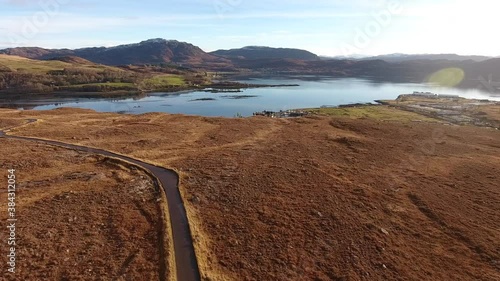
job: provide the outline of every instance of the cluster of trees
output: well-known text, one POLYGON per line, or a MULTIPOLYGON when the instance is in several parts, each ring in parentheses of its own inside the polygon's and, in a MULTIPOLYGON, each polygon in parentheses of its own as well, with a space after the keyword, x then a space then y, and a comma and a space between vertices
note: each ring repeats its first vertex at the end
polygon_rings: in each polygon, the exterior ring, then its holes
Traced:
POLYGON ((194 75, 190 75, 185 77, 185 80, 188 85, 202 85, 207 84, 211 81, 210 80, 206 74, 196 74, 194 75))
POLYGON ((137 87, 133 85, 129 84, 108 84, 104 83, 102 84, 88 84, 82 85, 74 88, 70 87, 66 89, 69 90, 73 90, 77 92, 102 92, 123 91, 130 91, 137 90, 137 87))
POLYGON ((8 72, 0 73, 0 91, 15 93, 26 92, 36 92, 34 93, 49 92, 55 88, 52 85, 52 80, 45 75, 41 75, 26 73, 8 72))
POLYGON ((115 83, 135 83, 140 78, 136 73, 125 71, 117 71, 106 69, 101 71, 97 70, 80 68, 67 68, 61 71, 51 71, 47 74, 56 80, 56 86, 62 86, 83 84, 96 83, 106 83, 110 82, 115 83))
MULTIPOLYGON (((30 73, 21 71, 13 72, 0 72, 0 91, 14 93, 37 93, 50 92, 59 90, 63 90, 69 86, 74 85, 94 84, 105 83, 135 83, 140 80, 142 75, 128 71, 111 70, 107 69, 101 70, 97 69, 73 68, 68 68, 63 70, 51 71, 45 74, 37 73, 30 73)), ((92 90, 101 91, 106 91, 115 90, 111 87, 97 87, 94 85, 89 85, 89 87, 93 86, 92 90)))
POLYGON ((124 69, 129 70, 136 72, 147 73, 159 73, 172 74, 181 75, 185 74, 188 72, 196 73, 188 68, 184 68, 176 65, 161 63, 163 64, 153 64, 135 65, 131 65, 123 66, 124 69))
POLYGON ((46 73, 38 73, 20 69, 13 71, 7 68, 0 68, 0 92, 9 93, 48 93, 56 91, 101 92, 107 92, 121 90, 160 90, 169 89, 174 90, 181 87, 203 85, 209 83, 209 79, 206 74, 202 74, 190 71, 184 71, 166 66, 149 66, 130 66, 123 69, 99 68, 94 69, 90 68, 83 68, 76 67, 50 71, 46 73), (164 83, 158 84, 152 82, 148 83, 154 75, 162 75, 161 73, 177 74, 184 78, 186 85, 180 85, 164 83))

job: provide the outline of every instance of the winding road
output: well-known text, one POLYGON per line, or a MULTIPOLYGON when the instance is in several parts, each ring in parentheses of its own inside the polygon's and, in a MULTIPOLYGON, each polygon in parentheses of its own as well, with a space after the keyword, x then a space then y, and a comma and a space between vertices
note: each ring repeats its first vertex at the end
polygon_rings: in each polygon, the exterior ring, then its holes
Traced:
MULTIPOLYGON (((187 215, 178 186, 179 180, 178 174, 171 170, 144 162, 136 159, 100 149, 76 145, 55 141, 28 137, 12 136, 5 133, 15 127, 4 130, 0 130, 0 138, 4 138, 30 141, 57 146, 69 149, 89 152, 115 158, 138 166, 148 171, 155 176, 154 181, 159 181, 159 186, 162 186, 166 194, 171 225, 175 261, 176 277, 178 281, 201 281, 197 260, 195 253, 187 215)), ((30 119, 27 124, 36 122, 36 119, 30 119)), ((166 280, 166 276, 160 276, 160 280, 166 280)))

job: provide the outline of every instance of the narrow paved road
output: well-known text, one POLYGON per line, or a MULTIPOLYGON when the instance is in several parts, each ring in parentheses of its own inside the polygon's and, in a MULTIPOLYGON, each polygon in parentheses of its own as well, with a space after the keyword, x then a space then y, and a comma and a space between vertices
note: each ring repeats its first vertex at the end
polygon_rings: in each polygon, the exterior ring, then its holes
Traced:
MULTIPOLYGON (((53 141, 27 137, 10 136, 4 131, 0 131, 0 138, 5 138, 31 141, 63 147, 69 149, 94 153, 103 155, 129 162, 150 171, 153 175, 157 177, 166 194, 171 223, 177 279, 179 281, 200 281, 200 275, 189 226, 186 212, 178 187, 179 179, 177 173, 171 170, 149 164, 133 158, 116 154, 105 150, 53 141)), ((28 123, 36 122, 36 119, 30 119, 28 123)), ((164 276, 160 279, 165 280, 164 276)))

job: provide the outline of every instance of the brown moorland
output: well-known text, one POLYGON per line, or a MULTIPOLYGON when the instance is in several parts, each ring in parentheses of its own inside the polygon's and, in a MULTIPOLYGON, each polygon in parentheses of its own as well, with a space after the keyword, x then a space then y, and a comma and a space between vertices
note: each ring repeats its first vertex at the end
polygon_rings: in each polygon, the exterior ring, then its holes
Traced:
POLYGON ((201 272, 206 280, 500 280, 500 234, 500 192, 498 188, 500 169, 500 132, 494 129, 469 126, 457 126, 430 120, 414 113, 383 107, 385 114, 359 118, 319 116, 294 119, 246 118, 241 119, 213 118, 152 113, 135 116, 93 112, 88 110, 66 109, 47 111, 0 111, 0 118, 15 121, 37 118, 37 122, 12 131, 11 134, 52 139, 106 149, 176 169, 181 175, 181 189, 189 217, 201 272), (392 110, 394 114, 386 120, 386 110, 392 110))
MULTIPOLYGON (((2 177, 6 183, 7 169, 15 169, 17 179, 16 204, 16 249, 17 257, 15 274, 9 273, 4 265, 0 280, 160 280, 160 274, 170 276, 168 261, 170 257, 168 249, 161 250, 159 246, 164 238, 162 228, 166 227, 162 220, 160 205, 161 197, 147 174, 136 168, 106 157, 25 141, 0 139, 0 164, 2 177)), ((7 264, 7 233, 4 229, 7 218, 7 190, 6 185, 0 192, 0 206, 5 207, 0 214, 3 227, 0 236, 1 241, 5 241, 1 260, 3 265, 7 264)))

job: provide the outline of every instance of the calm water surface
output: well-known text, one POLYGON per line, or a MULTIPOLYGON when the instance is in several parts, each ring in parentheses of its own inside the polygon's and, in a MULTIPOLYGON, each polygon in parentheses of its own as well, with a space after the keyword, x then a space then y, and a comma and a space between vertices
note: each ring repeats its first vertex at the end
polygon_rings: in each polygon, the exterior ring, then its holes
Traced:
POLYGON ((221 116, 232 117, 238 114, 249 117, 254 112, 266 110, 276 111, 289 109, 319 107, 325 105, 336 105, 352 103, 367 103, 379 99, 395 99, 398 95, 411 93, 415 91, 430 91, 437 94, 452 94, 468 98, 500 100, 500 97, 491 97, 488 93, 477 90, 470 90, 443 88, 438 88, 423 84, 413 84, 377 83, 369 80, 349 78, 336 79, 328 78, 311 81, 298 78, 284 78, 282 79, 253 79, 245 80, 244 83, 267 84, 299 84, 299 87, 286 87, 245 89, 239 93, 210 93, 199 91, 180 93, 153 93, 141 99, 134 99, 130 98, 121 100, 98 99, 98 100, 81 99, 70 101, 50 101, 52 104, 33 107, 37 110, 47 110, 62 107, 74 107, 92 109, 102 112, 116 112, 138 114, 150 112, 163 112, 210 116, 221 116), (245 98, 234 98, 238 96, 252 96, 245 98), (209 98, 215 100, 196 100, 209 98))

